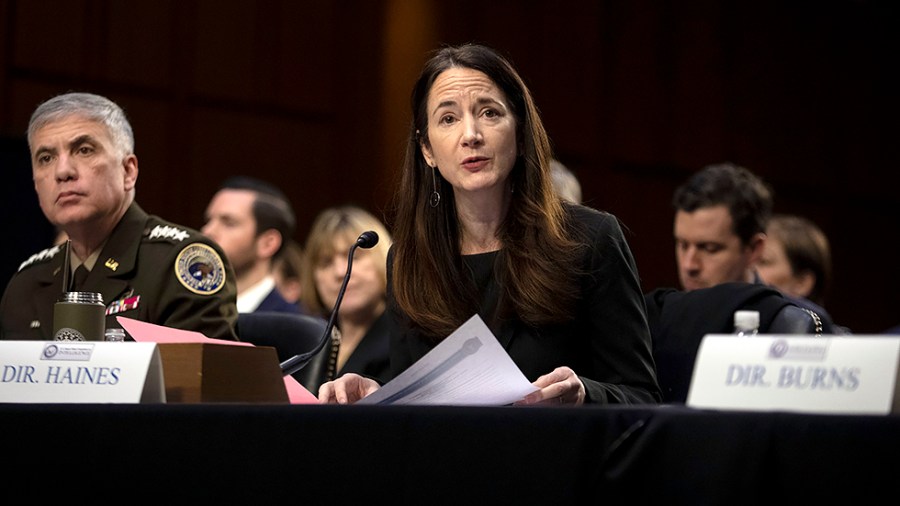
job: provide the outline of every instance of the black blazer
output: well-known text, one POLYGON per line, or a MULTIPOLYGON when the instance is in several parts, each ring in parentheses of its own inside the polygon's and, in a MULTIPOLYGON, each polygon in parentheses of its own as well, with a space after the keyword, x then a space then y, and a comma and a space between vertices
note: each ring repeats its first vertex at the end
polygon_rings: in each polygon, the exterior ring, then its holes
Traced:
POLYGON ((277 288, 273 288, 270 292, 260 303, 260 304, 255 311, 269 311, 295 313, 302 313, 300 306, 289 302, 281 295, 277 288))
MULTIPOLYGON (((494 333, 498 340, 528 380, 532 381, 560 366, 569 366, 578 374, 588 392, 586 402, 603 403, 655 403, 661 400, 653 363, 650 338, 636 264, 617 220, 613 215, 586 207, 566 205, 576 236, 583 237, 587 245, 582 256, 579 282, 580 296, 575 320, 564 324, 530 327, 516 317, 498 322, 491 318, 503 291, 490 271, 496 252, 462 257, 473 271, 487 269, 479 313, 494 333)), ((436 346, 408 324, 408 318, 395 307, 390 278, 388 284, 388 304, 395 330, 391 332, 391 372, 395 377, 436 346)), ((393 248, 388 255, 388 276, 392 275, 393 248)))
POLYGON ((682 403, 686 401, 697 352, 704 336, 708 334, 729 334, 733 332, 733 314, 738 309, 756 310, 760 312, 760 333, 766 333, 782 309, 796 304, 775 289, 762 284, 748 283, 725 283, 711 287, 686 292, 671 288, 660 288, 645 294, 650 329, 653 340, 653 352, 664 403, 682 403))
POLYGON ((389 331, 390 333, 389 317, 386 310, 373 323, 336 376, 349 372, 352 372, 367 376, 383 383, 390 375, 389 348, 390 344, 389 331))

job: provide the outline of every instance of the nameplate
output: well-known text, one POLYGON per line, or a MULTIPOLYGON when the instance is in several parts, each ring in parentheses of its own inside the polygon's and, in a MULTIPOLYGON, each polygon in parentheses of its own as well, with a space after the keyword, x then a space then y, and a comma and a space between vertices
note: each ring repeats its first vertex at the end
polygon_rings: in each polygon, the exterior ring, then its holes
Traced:
POLYGON ((898 385, 897 371, 900 354, 900 337, 876 336, 817 337, 789 335, 769 335, 753 337, 740 337, 732 335, 706 335, 699 348, 686 403, 690 407, 758 411, 791 411, 828 414, 886 414, 899 411, 897 395, 898 385))
POLYGON ((161 361, 157 343, 116 342, 0 341, 0 402, 16 403, 166 403, 161 361))

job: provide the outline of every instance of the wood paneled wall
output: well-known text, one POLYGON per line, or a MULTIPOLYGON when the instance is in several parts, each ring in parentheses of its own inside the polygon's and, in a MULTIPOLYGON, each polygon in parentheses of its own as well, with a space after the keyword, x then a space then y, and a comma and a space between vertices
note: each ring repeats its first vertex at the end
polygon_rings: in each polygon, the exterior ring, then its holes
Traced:
MULTIPOLYGON (((581 178, 586 203, 615 213, 627 228, 645 289, 676 285, 670 197, 678 183, 705 164, 726 160, 742 163, 764 177, 776 191, 776 211, 804 214, 821 224, 832 241, 836 276, 827 305, 837 321, 858 332, 879 332, 900 322, 892 289, 900 282, 896 256, 885 244, 898 230, 894 136, 892 102, 897 82, 888 72, 895 57, 889 18, 881 3, 863 0, 795 5, 772 1, 639 2, 494 0, 194 1, 158 0, 0 0, 0 137, 20 140, 32 109, 43 99, 73 89, 107 95, 125 107, 136 133, 140 173, 137 198, 148 211, 199 228, 206 203, 223 177, 247 172, 277 182, 294 201, 300 224, 296 238, 302 241, 314 215, 326 206, 352 202, 382 213, 392 194, 407 128, 409 90, 428 51, 444 43, 485 42, 499 49, 517 65, 534 93, 559 158, 581 178)), ((7 192, 20 208, 36 207, 31 188, 7 192)), ((35 247, 15 255, 15 266, 35 247)))

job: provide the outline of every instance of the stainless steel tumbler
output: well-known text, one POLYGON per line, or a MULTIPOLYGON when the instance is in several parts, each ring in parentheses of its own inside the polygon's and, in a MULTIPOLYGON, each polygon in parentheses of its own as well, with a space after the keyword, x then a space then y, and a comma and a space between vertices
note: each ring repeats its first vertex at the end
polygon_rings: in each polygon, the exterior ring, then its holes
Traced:
POLYGON ((54 306, 53 323, 53 336, 55 341, 105 341, 105 307, 100 293, 92 292, 64 292, 54 306))

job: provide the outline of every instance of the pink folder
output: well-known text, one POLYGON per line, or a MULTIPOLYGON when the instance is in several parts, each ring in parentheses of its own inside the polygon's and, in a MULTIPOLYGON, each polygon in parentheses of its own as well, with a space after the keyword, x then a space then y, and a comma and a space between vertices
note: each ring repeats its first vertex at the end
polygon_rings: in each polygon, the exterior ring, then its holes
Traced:
MULTIPOLYGON (((118 315, 117 320, 133 339, 138 342, 173 343, 202 343, 244 346, 255 346, 251 343, 209 338, 198 332, 171 328, 124 317, 118 315)), ((283 381, 291 404, 314 404, 318 403, 317 397, 305 388, 290 375, 285 375, 283 381)))

